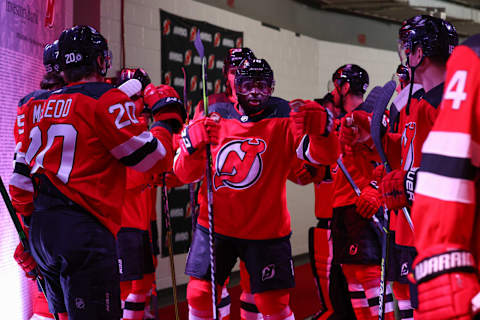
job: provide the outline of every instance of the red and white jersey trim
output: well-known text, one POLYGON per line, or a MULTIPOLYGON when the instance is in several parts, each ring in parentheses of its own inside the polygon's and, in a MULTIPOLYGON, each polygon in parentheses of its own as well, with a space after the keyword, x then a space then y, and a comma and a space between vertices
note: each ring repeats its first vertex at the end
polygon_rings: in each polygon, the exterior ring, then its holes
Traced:
POLYGON ((162 143, 159 140, 155 151, 151 153, 146 156, 137 164, 131 167, 133 169, 141 172, 145 172, 149 170, 158 162, 164 158, 166 154, 166 150, 162 143))
POLYGON ((117 146, 110 150, 111 153, 115 158, 120 159, 124 157, 128 156, 139 149, 145 144, 149 142, 153 139, 153 134, 149 131, 144 131, 140 134, 132 137, 123 143, 117 146))
POLYGON ((422 148, 422 153, 435 154, 451 157, 472 159, 472 165, 479 166, 480 164, 480 158, 475 157, 480 153, 480 146, 474 141, 472 139, 470 134, 458 132, 432 131, 429 135, 422 148))
POLYGON ((417 180, 416 193, 440 200, 472 204, 475 202, 475 188, 474 181, 448 177, 428 172, 420 171, 418 174, 417 180))

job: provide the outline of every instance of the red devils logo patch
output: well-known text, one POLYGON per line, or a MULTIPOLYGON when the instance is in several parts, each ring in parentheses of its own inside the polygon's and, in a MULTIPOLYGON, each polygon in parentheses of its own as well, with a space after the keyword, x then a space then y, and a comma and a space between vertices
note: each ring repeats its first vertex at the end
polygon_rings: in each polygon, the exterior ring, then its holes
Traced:
POLYGON ((191 64, 192 60, 192 51, 193 50, 189 49, 185 52, 184 64, 185 66, 189 66, 191 64))
POLYGON ((191 77, 190 84, 190 91, 192 92, 197 90, 198 81, 198 77, 195 75, 191 77))
POLYGON ((237 38, 235 44, 236 48, 242 48, 243 44, 243 40, 240 36, 240 38, 237 38))
POLYGON ((215 56, 214 54, 210 54, 208 58, 208 69, 212 69, 214 68, 215 60, 215 56))
POLYGON ((415 158, 414 151, 414 140, 416 133, 416 122, 410 122, 405 125, 405 128, 402 134, 401 141, 402 151, 402 155, 406 155, 402 161, 402 165, 404 170, 410 170, 414 163, 415 158))
POLYGON ((218 79, 215 81, 214 88, 214 93, 216 94, 220 93, 221 87, 221 81, 222 80, 218 79))
POLYGON ((214 34, 214 41, 213 43, 214 47, 218 47, 220 45, 221 39, 221 34, 218 32, 214 34))
POLYGON ((167 85, 171 86, 172 80, 172 75, 170 71, 167 71, 164 76, 164 83, 167 85))
POLYGON ((193 26, 190 30, 190 35, 189 39, 190 41, 194 41, 196 37, 197 31, 198 30, 196 26, 193 26))
POLYGON ((216 170, 214 178, 214 186, 215 190, 225 187, 240 190, 248 188, 257 182, 262 172, 263 165, 262 161, 261 154, 265 152, 267 146, 264 140, 252 138, 242 140, 232 140, 221 148, 216 157, 216 170))
POLYGON ((163 34, 165 35, 169 35, 171 31, 171 21, 169 19, 165 19, 167 20, 164 20, 163 27, 163 34))

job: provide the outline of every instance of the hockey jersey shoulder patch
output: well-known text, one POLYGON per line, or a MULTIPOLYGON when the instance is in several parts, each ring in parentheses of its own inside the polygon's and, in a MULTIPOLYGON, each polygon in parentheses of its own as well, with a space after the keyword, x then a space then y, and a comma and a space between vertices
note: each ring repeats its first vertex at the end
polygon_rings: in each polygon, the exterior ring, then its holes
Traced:
POLYGON ((423 99, 427 101, 430 105, 437 109, 440 104, 442 100, 444 88, 444 83, 441 83, 427 92, 423 95, 423 99))
POLYGON ((479 58, 480 58, 480 34, 476 34, 476 35, 470 37, 465 40, 461 45, 467 46, 468 47, 473 51, 474 51, 479 58))

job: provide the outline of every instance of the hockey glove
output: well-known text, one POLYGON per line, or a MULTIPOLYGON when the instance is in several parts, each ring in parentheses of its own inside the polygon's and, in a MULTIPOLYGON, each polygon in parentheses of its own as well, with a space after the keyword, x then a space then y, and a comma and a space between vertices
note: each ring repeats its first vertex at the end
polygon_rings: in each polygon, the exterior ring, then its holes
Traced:
POLYGON ((424 259, 415 265, 415 279, 418 285, 418 290, 419 308, 417 309, 418 319, 437 319, 441 320, 454 319, 471 319, 474 305, 472 299, 480 290, 479 280, 475 272, 474 259, 470 252, 459 250, 455 250, 432 256, 424 259))
POLYGON ((196 150, 201 149, 207 144, 218 144, 218 140, 220 125, 214 120, 210 118, 200 118, 190 123, 182 132, 181 137, 182 135, 181 148, 189 154, 193 154, 196 150))
POLYGON ((14 258, 17 263, 23 270, 28 278, 34 279, 35 277, 35 273, 34 271, 37 265, 37 264, 34 259, 29 252, 30 251, 25 250, 22 244, 23 243, 19 243, 14 253, 14 258))
POLYGON ((400 209, 404 207, 410 206, 413 204, 416 179, 416 174, 419 168, 414 168, 408 171, 399 170, 399 169, 393 171, 384 176, 380 184, 380 189, 388 209, 393 210, 400 209))
POLYGON ((326 166, 316 166, 305 163, 300 169, 295 172, 296 179, 296 183, 300 185, 306 185, 313 182, 314 183, 320 183, 324 180, 326 172, 326 166))
POLYGON ((364 218, 368 219, 372 217, 376 213, 377 213, 381 205, 381 195, 377 189, 372 183, 362 189, 361 194, 356 201, 356 212, 364 218))
POLYGON ((179 133, 186 119, 186 112, 182 102, 177 93, 172 87, 165 85, 160 85, 156 88, 152 83, 146 86, 144 93, 144 102, 151 110, 154 120, 161 123, 175 133, 179 133))
POLYGON ((297 99, 290 102, 290 106, 292 110, 291 114, 291 118, 294 123, 296 134, 300 136, 306 134, 312 136, 328 136, 333 126, 333 117, 328 110, 323 107, 319 104, 313 101, 297 99))
POLYGON ((375 168, 372 173, 372 179, 377 182, 377 185, 379 185, 386 173, 384 166, 381 164, 376 167, 375 168))

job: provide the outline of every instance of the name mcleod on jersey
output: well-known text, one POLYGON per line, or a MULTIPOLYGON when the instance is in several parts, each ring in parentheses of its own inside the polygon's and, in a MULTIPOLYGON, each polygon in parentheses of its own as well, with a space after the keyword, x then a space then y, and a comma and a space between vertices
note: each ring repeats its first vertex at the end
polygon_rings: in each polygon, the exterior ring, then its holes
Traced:
POLYGON ((267 145, 263 139, 249 138, 242 140, 234 140, 229 142, 222 147, 217 154, 216 159, 216 169, 214 179, 214 184, 215 190, 225 187, 240 190, 248 188, 257 182, 261 175, 263 167, 261 155, 265 152, 267 145))

